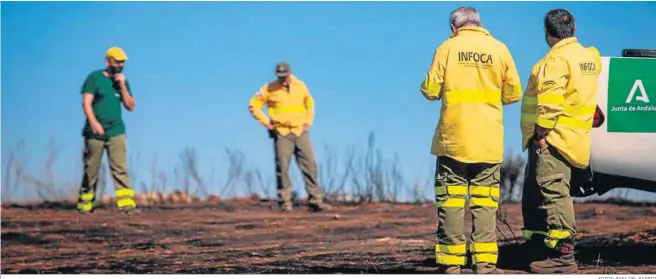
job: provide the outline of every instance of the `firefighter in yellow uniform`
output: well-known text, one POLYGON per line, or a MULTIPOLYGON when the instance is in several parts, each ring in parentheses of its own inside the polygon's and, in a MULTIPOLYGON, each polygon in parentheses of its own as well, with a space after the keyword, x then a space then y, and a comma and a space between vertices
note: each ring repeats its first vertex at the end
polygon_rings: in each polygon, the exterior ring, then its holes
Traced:
POLYGON ((249 109, 254 118, 268 129, 269 136, 274 140, 277 182, 277 190, 279 205, 282 211, 292 211, 292 185, 288 173, 292 155, 294 155, 302 173, 307 191, 309 195, 310 211, 322 211, 332 208, 327 204, 323 203, 322 193, 318 184, 317 166, 309 136, 309 127, 313 124, 314 116, 314 101, 305 83, 292 74, 289 64, 285 62, 276 64, 276 72, 277 80, 263 86, 251 99, 249 103, 249 109), (269 118, 261 110, 264 105, 268 106, 269 118))
POLYGON ((597 79, 601 69, 601 58, 596 48, 584 48, 574 35, 575 27, 574 18, 567 10, 555 9, 546 14, 544 24, 547 42, 551 49, 533 68, 522 103, 521 125, 523 136, 523 149, 528 151, 529 156, 526 168, 522 204, 524 226, 522 232, 526 241, 525 245, 529 271, 536 273, 575 273, 578 269, 574 258, 575 234, 575 213, 570 193, 570 184, 574 173, 589 166, 592 124, 597 102, 597 79))
POLYGON ((420 89, 425 98, 432 101, 442 100, 441 113, 430 152, 437 156, 436 179, 435 185, 438 220, 435 252, 439 273, 460 273, 461 267, 466 265, 467 241, 464 234, 464 211, 466 195, 470 196, 469 206, 473 216, 473 231, 470 241, 474 273, 503 273, 496 266, 498 255, 496 228, 496 215, 499 199, 500 167, 503 157, 503 139, 502 106, 519 102, 522 94, 522 88, 514 60, 506 45, 496 39, 482 26, 478 12, 474 8, 464 7, 454 10, 451 15, 452 36, 437 48, 431 65, 420 89))

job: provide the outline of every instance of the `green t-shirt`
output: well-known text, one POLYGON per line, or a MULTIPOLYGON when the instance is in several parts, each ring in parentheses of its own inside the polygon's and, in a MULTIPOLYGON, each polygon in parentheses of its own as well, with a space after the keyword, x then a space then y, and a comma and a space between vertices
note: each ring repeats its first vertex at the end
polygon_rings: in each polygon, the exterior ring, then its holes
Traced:
MULTIPOLYGON (((105 134, 102 136, 95 135, 90 127, 88 120, 85 121, 85 125, 83 129, 82 135, 87 138, 106 139, 126 133, 125 125, 122 118, 122 107, 121 94, 119 85, 110 78, 104 75, 103 70, 98 70, 89 74, 82 87, 82 94, 93 94, 94 98, 92 106, 95 116, 102 126, 104 130, 105 134)), ((126 79, 126 86, 132 95, 128 81, 126 79)))

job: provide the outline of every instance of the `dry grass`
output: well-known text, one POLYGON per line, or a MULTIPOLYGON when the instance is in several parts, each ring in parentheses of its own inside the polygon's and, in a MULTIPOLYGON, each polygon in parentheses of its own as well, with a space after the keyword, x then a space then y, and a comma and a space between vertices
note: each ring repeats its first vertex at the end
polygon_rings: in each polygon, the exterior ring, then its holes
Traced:
MULTIPOLYGON (((198 151, 191 147, 186 147, 178 156, 179 160, 173 168, 161 163, 156 153, 147 168, 147 173, 140 173, 136 167, 142 154, 132 149, 128 151, 128 165, 134 188, 140 195, 138 199, 150 203, 158 203, 181 200, 211 200, 247 197, 256 195, 265 199, 275 199, 275 177, 264 175, 260 169, 249 166, 246 155, 238 150, 225 149, 225 154, 228 166, 222 173, 213 166, 207 174, 200 171, 198 151), (218 182, 220 178, 224 178, 223 182, 218 182), (148 184, 143 180, 149 180, 148 184)), ((401 163, 396 153, 391 159, 384 156, 383 151, 377 147, 374 134, 370 133, 364 148, 351 146, 341 154, 325 145, 324 154, 318 161, 319 169, 319 182, 325 194, 325 199, 330 202, 347 202, 353 204, 361 204, 375 202, 397 203, 401 202, 422 203, 434 201, 433 172, 422 179, 408 179, 401 173, 401 163)), ((80 179, 64 182, 56 181, 53 168, 57 161, 60 148, 52 138, 49 143, 49 150, 44 159, 41 173, 27 173, 20 159, 25 147, 22 141, 12 150, 6 150, 6 165, 2 187, 2 204, 14 203, 12 199, 18 190, 34 194, 36 199, 43 202, 70 202, 76 200, 80 179)), ((501 170, 501 202, 506 204, 521 201, 523 173, 526 161, 524 155, 520 153, 509 155, 505 158, 501 170)), ((98 190, 98 199, 110 202, 114 195, 104 192, 111 187, 112 180, 104 156, 99 175, 98 190)), ((297 201, 302 198, 294 191, 293 196, 297 201)), ((608 202, 618 202, 619 196, 608 202)), ((82 170, 81 160, 77 167, 82 170)))
MULTIPOLYGON (((345 201, 357 204, 373 202, 399 203, 401 196, 409 197, 410 201, 418 203, 433 201, 433 184, 432 173, 424 179, 407 180, 401 173, 401 163, 396 154, 391 160, 384 157, 382 150, 376 147, 373 132, 367 140, 366 148, 349 147, 342 155, 326 146, 324 156, 317 162, 319 166, 319 180, 325 194, 326 200, 338 202, 345 201)), ((250 196, 254 194, 271 199, 275 198, 275 178, 265 176, 259 169, 248 166, 245 154, 237 150, 225 149, 228 167, 222 175, 213 167, 209 173, 203 173, 199 170, 198 153, 194 148, 186 147, 179 155, 179 161, 175 168, 167 171, 155 155, 148 167, 149 184, 143 183, 142 174, 135 167, 139 153, 135 150, 129 150, 129 169, 136 191, 148 195, 155 193, 163 197, 166 192, 178 192, 200 199, 223 197, 237 198, 250 196), (218 175, 226 178, 224 183, 216 183, 218 175)), ((2 203, 11 203, 14 195, 18 189, 36 194, 36 199, 45 202, 58 202, 75 200, 79 186, 79 180, 65 183, 57 182, 54 177, 53 167, 59 154, 60 149, 52 139, 43 166, 43 173, 33 174, 25 171, 19 158, 24 146, 23 141, 13 150, 5 151, 7 163, 4 172, 2 203)), ((502 192, 509 193, 522 187, 517 174, 523 170, 522 155, 516 155, 506 159, 502 169, 504 182, 502 192)), ((105 158, 103 158, 98 183, 99 199, 108 199, 104 192, 112 183, 105 158)), ((508 195, 503 196, 504 201, 516 201, 518 196, 508 195)), ((297 198, 299 193, 293 193, 297 198)))

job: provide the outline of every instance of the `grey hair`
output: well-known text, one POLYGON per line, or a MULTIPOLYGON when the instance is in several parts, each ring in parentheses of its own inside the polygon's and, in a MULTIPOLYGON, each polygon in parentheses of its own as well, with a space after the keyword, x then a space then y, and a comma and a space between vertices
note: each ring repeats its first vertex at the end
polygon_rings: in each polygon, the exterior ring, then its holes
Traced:
POLYGON ((472 24, 477 26, 481 26, 480 15, 476 9, 472 7, 461 7, 456 9, 451 13, 450 18, 450 23, 457 29, 469 24, 472 24))

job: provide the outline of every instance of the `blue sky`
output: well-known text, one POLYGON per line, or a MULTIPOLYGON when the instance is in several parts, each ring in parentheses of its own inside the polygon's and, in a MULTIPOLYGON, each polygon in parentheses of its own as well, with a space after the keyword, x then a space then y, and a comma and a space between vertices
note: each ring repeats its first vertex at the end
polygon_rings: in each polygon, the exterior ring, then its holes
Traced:
MULTIPOLYGON (((206 176, 214 166, 218 178, 225 173, 225 147, 243 150, 252 165, 258 166, 269 176, 273 174, 272 146, 263 129, 247 111, 247 101, 259 87, 272 80, 273 65, 280 60, 289 61, 294 72, 307 83, 316 101, 316 119, 311 135, 318 158, 323 159, 325 144, 342 154, 351 143, 364 148, 369 131, 375 133, 377 145, 389 159, 398 154, 408 183, 428 178, 433 171, 434 157, 429 153, 432 135, 438 119, 440 103, 425 101, 418 89, 437 45, 449 36, 448 16, 451 10, 461 5, 472 5, 481 11, 484 26, 512 51, 525 87, 531 66, 548 51, 542 28, 543 14, 551 8, 566 8, 576 16, 577 36, 584 45, 597 47, 604 56, 620 56, 623 48, 654 48, 656 44, 655 3, 651 2, 281 2, 45 2, 37 3, 2 2, 2 151, 13 150, 20 140, 26 141, 21 157, 26 168, 35 175, 40 174, 47 152, 49 139, 53 136, 61 150, 57 158, 56 179, 78 183, 81 173, 80 153, 82 146, 81 129, 84 121, 79 90, 88 72, 104 67, 103 54, 110 46, 121 46, 130 58, 124 69, 137 101, 136 111, 124 113, 136 183, 149 180, 148 168, 154 159, 160 168, 171 169, 185 145, 196 148, 206 176)), ((504 109, 506 153, 520 150, 519 103, 504 109)), ((7 159, 3 156, 3 173, 7 159)))

